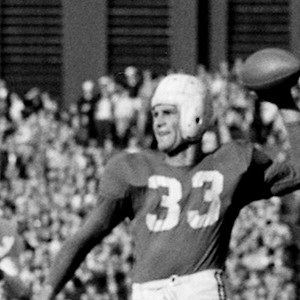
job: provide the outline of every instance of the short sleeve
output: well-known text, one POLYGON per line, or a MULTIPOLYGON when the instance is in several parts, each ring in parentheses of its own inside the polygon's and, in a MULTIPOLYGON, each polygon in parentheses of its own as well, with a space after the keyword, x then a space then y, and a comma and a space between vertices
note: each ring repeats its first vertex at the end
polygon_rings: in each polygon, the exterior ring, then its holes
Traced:
POLYGON ((110 159, 106 166, 103 174, 100 181, 100 194, 105 197, 119 199, 125 198, 129 187, 129 185, 126 179, 126 165, 124 161, 126 156, 123 154, 118 154, 110 159))

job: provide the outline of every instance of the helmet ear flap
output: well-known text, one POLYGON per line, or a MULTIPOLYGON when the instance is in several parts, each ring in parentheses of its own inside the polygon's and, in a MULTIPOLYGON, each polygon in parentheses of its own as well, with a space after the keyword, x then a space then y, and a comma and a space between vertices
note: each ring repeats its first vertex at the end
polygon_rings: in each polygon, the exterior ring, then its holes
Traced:
POLYGON ((184 139, 192 142, 200 140, 203 134, 207 129, 210 125, 212 121, 213 110, 211 100, 209 96, 209 92, 206 90, 205 94, 199 95, 193 101, 190 97, 188 104, 186 101, 183 105, 181 109, 181 127, 182 135, 184 139))

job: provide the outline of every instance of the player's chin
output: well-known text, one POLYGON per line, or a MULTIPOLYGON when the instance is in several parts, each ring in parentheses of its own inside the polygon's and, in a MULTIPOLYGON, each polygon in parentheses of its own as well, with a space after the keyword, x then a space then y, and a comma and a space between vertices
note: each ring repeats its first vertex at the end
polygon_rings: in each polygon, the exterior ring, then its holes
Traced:
POLYGON ((184 142, 182 143, 169 143, 163 142, 159 143, 158 141, 158 150, 166 154, 170 157, 173 157, 177 155, 181 152, 185 150, 188 146, 189 144, 184 142))
POLYGON ((161 138, 161 137, 156 139, 157 141, 157 146, 158 150, 167 154, 174 149, 174 145, 173 144, 170 140, 166 138, 161 138))
POLYGON ((163 140, 159 139, 157 139, 157 146, 158 150, 162 152, 167 153, 172 150, 172 145, 169 145, 171 144, 163 140))
POLYGON ((177 151, 175 150, 181 147, 179 146, 185 142, 179 133, 172 133, 170 132, 166 134, 157 134, 156 136, 157 146, 158 150, 165 153, 169 155, 173 155, 171 154, 177 151))

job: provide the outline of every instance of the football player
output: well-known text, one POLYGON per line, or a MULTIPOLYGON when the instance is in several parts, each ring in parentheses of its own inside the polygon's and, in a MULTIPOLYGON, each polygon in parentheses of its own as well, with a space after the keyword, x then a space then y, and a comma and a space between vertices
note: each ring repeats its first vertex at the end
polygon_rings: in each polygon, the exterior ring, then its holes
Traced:
MULTIPOLYGON (((89 252, 125 218, 131 219, 132 231, 135 246, 134 256, 132 300, 176 300, 214 300, 227 299, 224 284, 223 273, 231 232, 235 221, 241 209, 252 201, 283 195, 300 187, 300 126, 300 112, 288 93, 281 95, 284 109, 279 108, 288 130, 294 155, 289 162, 275 162, 254 145, 246 141, 233 141, 223 145, 211 153, 202 153, 201 137, 212 121, 212 104, 206 84, 191 75, 183 74, 170 74, 161 80, 152 98, 153 129, 157 142, 159 153, 144 151, 137 153, 124 153, 114 156, 107 165, 101 182, 98 206, 92 213, 82 228, 66 241, 56 257, 42 291, 36 298, 40 300, 54 299, 74 273, 89 252)), ((268 94, 263 97, 268 100, 268 94)))

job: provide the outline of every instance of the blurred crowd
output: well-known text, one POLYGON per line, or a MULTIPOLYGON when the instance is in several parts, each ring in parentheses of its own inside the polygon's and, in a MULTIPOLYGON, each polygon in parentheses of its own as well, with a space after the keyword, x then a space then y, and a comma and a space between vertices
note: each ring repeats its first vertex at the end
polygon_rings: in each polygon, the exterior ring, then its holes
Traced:
MULTIPOLYGON (((121 150, 133 152, 146 148, 156 149, 155 141, 151 132, 151 120, 150 101, 152 93, 163 74, 153 74, 150 70, 142 71, 130 65, 121 73, 99 77, 98 82, 88 79, 82 82, 81 94, 69 105, 64 107, 46 91, 34 87, 23 95, 19 95, 6 85, 5 80, 0 80, 0 218, 17 221, 19 232, 25 243, 20 255, 19 274, 23 281, 34 291, 39 290, 53 258, 65 239, 76 231, 96 204, 99 182, 107 160, 121 150)), ((254 203, 243 209, 234 227, 227 266, 227 275, 229 280, 232 300, 253 299, 295 299, 297 293, 295 267, 295 261, 298 251, 290 224, 282 221, 283 201, 277 197, 254 203)), ((230 69, 228 63, 222 63, 216 72, 210 72, 200 65, 196 75, 208 85, 215 108, 214 123, 203 138, 203 151, 209 151, 232 139, 245 138, 260 144, 274 159, 281 160, 287 158, 289 146, 283 124, 275 106, 255 101, 256 95, 247 91, 240 85, 239 74, 241 61, 237 60, 230 69)), ((98 246, 90 253, 73 278, 59 295, 58 299, 99 300, 126 300, 130 292, 130 273, 133 260, 129 225, 126 221, 119 226, 98 246)), ((285 208, 285 212, 296 212, 297 194, 293 194, 289 202, 295 205, 294 209, 285 208)), ((298 222, 297 215, 293 214, 293 226, 298 222)), ((6 299, 5 291, 1 291, 0 299, 6 299)), ((298 100, 298 88, 292 94, 298 100)))

